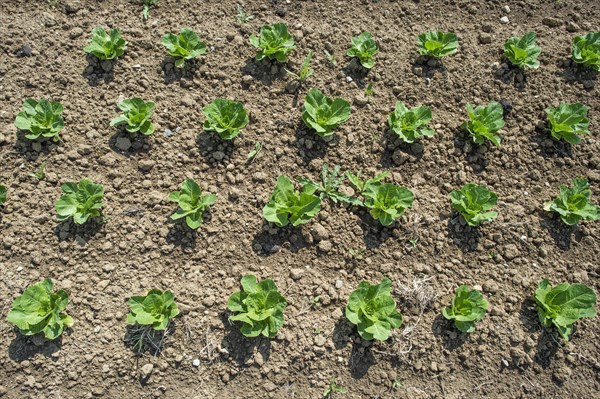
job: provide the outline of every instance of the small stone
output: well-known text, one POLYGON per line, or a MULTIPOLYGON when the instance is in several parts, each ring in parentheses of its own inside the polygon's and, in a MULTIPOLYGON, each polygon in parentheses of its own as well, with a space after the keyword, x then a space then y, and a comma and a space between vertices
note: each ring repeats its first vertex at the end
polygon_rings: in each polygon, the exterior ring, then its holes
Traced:
POLYGON ((201 362, 200 361, 199 359, 195 359, 192 361, 192 365, 195 367, 199 367, 201 362))
POLYGON ((492 41, 492 37, 490 34, 486 33, 480 33, 478 37, 480 43, 483 44, 490 44, 492 41))
POLYGON ((126 137, 121 136, 116 139, 115 145, 119 150, 123 151, 127 151, 131 148, 132 144, 130 139, 126 137))
POLYGON ((346 80, 348 83, 349 83, 353 81, 352 77, 348 76, 347 75, 346 80))
POLYGON ((393 163, 397 165, 401 165, 405 163, 409 158, 407 154, 402 151, 398 149, 399 150, 394 151, 394 152, 392 156, 393 163))
POLYGON ((368 104, 369 103, 369 99, 365 96, 360 94, 356 96, 355 97, 353 102, 358 106, 362 107, 368 104))
POLYGON ((152 371, 153 371, 154 365, 150 363, 148 363, 143 366, 142 365, 141 372, 142 378, 146 379, 147 378, 151 375, 152 371))
POLYGON ((242 78, 242 86, 244 86, 246 88, 250 87, 254 81, 254 78, 250 75, 244 75, 242 78))
POLYGON ((319 223, 315 223, 312 227, 311 231, 313 238, 317 241, 327 240, 329 237, 329 235, 327 231, 324 226, 323 226, 319 223))
POLYGON ((575 23, 571 21, 571 22, 568 23, 566 29, 567 31, 572 33, 576 32, 580 30, 580 27, 575 23))
POLYGON ((324 251, 322 252, 328 253, 332 251, 333 246, 331 242, 327 240, 322 240, 318 245, 319 250, 324 251))
POLYGON ((172 130, 171 130, 167 128, 165 128, 164 135, 166 137, 171 137, 173 134, 172 130))
POLYGON ((222 151, 217 151, 212 154, 213 159, 217 160, 215 161, 220 161, 224 159, 225 155, 222 151))
POLYGON ((337 289, 341 289, 343 286, 343 281, 339 280, 336 280, 335 283, 335 288, 337 289))
POLYGON ((510 7, 507 5, 503 6, 501 9, 503 12, 507 14, 510 13, 510 7))
POLYGON ((300 82, 297 80, 292 80, 286 84, 285 90, 289 93, 295 93, 298 89, 300 86, 300 82))
POLYGON ((514 244, 507 244, 504 251, 504 256, 507 260, 511 260, 519 256, 519 252, 518 247, 514 244))
POLYGON ((595 86, 595 84, 593 80, 585 80, 584 79, 583 84, 584 89, 589 90, 593 89, 595 86))
POLYGON ((549 17, 545 17, 542 21, 543 24, 549 27, 557 27, 562 25, 562 21, 560 19, 549 17))
POLYGON ((101 165, 110 167, 115 165, 117 161, 116 160, 116 159, 112 153, 108 153, 101 157, 100 157, 98 161, 101 165))
POLYGON ((42 150, 42 146, 40 142, 35 141, 35 142, 32 143, 32 147, 33 151, 37 152, 41 152, 42 150))
POLYGON ((290 270, 290 278, 291 278, 295 281, 297 281, 302 278, 302 277, 304 274, 304 269, 302 268, 295 268, 290 270))
POLYGON ((504 16, 500 18, 500 22, 503 24, 508 24, 509 22, 509 18, 506 16, 504 16))
POLYGON ((83 29, 79 27, 74 27, 69 34, 69 38, 72 39, 74 39, 80 37, 83 33, 83 29))
POLYGON ((156 163, 156 161, 148 159, 143 159, 145 160, 141 160, 138 164, 138 167, 141 171, 146 172, 150 172, 148 171, 152 170, 156 163))

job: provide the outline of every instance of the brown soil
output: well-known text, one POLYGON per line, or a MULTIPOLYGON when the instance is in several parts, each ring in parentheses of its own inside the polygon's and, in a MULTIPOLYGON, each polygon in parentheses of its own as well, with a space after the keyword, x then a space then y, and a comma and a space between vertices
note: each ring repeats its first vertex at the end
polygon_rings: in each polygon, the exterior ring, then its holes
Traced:
POLYGON ((0 181, 9 188, 9 200, 1 213, 0 290, 0 396, 7 398, 319 398, 332 379, 349 390, 339 398, 592 398, 600 392, 600 318, 581 320, 570 343, 562 343, 554 332, 541 330, 530 298, 539 280, 582 282, 599 291, 600 232, 596 222, 569 229, 540 209, 574 176, 588 176, 597 199, 600 195, 599 150, 600 104, 595 74, 573 67, 569 60, 571 38, 599 28, 600 9, 590 1, 317 1, 245 1, 245 10, 257 18, 242 26, 234 22, 235 1, 159 0, 146 24, 141 19, 141 5, 125 1, 8 1, 0 6, 0 181), (262 221, 261 210, 279 174, 317 178, 323 161, 368 174, 391 169, 392 180, 413 190, 416 203, 394 228, 382 228, 365 212, 326 204, 314 221, 297 229, 273 230, 262 221), (12 301, 26 286, 49 276, 72 296, 69 311, 76 323, 57 343, 20 337, 4 319, 12 301), (227 320, 225 302, 246 272, 274 279, 288 300, 286 322, 276 339, 246 339, 227 320), (406 324, 386 343, 364 343, 342 316, 346 298, 361 280, 377 281, 389 275, 406 324), (150 351, 138 356, 125 343, 127 298, 154 287, 173 290, 183 311, 156 358, 150 351), (247 37, 265 23, 285 21, 298 42, 289 67, 295 69, 310 48, 315 50, 314 73, 307 86, 292 95, 285 89, 289 81, 281 67, 255 62, 247 37), (106 186, 106 223, 78 228, 56 222, 53 205, 60 193, 60 183, 87 177, 106 186), (44 97, 63 102, 66 125, 59 145, 34 144, 18 140, 13 122, 25 97, 44 97), (317 138, 299 121, 303 94, 312 86, 353 101, 352 116, 330 143, 317 138), (449 207, 448 192, 467 182, 485 183, 499 194, 499 218, 475 231, 462 226, 449 207), (512 106, 499 148, 473 146, 458 128, 465 117, 465 103, 481 104, 502 99, 512 106), (561 101, 587 103, 593 134, 573 148, 552 142, 538 126, 544 121, 544 109, 561 101), (157 133, 123 152, 123 140, 109 124, 119 99, 136 95, 156 102, 157 133), (396 100, 432 106, 436 137, 413 145, 397 145, 385 133, 386 119, 396 100), (168 219, 176 206, 165 198, 189 176, 220 197, 204 225, 195 234, 168 219), (225 144, 202 132, 202 109, 212 98, 225 96, 244 102, 252 113, 251 123, 233 143, 225 144), (493 307, 472 335, 459 334, 439 314, 461 283, 480 286, 493 307), (193 75, 176 73, 160 42, 160 36, 185 26, 196 30, 211 46, 193 75), (540 69, 518 77, 502 66, 501 47, 507 37, 535 30, 542 50, 540 69), (452 30, 460 36, 460 52, 444 61, 445 68, 427 68, 417 63, 415 36, 430 29, 452 30), (126 54, 107 72, 81 51, 95 26, 119 27, 129 44, 126 54), (382 48, 372 71, 363 76, 351 69, 345 53, 352 35, 370 30, 382 48), (419 277, 426 277, 437 298, 423 311, 400 289, 419 277), (258 139, 265 144, 260 156, 250 164, 245 158, 258 139), (47 166, 47 178, 40 182, 29 176, 43 160, 47 166), (365 106, 362 92, 371 82, 375 93, 365 106), (333 49, 338 63, 332 67, 322 50, 333 49), (362 260, 349 257, 350 249, 362 249, 362 260), (309 305, 319 295, 320 306, 309 305))

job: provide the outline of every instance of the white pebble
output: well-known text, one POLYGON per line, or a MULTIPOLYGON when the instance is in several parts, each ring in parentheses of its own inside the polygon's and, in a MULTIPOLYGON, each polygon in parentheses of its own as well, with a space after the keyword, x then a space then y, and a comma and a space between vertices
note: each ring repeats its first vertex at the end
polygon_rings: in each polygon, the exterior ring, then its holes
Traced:
POLYGON ((506 5, 502 7, 502 10, 503 12, 508 14, 509 12, 510 14, 510 7, 507 5, 506 5))
POLYGON ((343 284, 344 283, 340 280, 336 280, 335 284, 335 288, 339 289, 342 288, 343 284))
POLYGON ((504 24, 508 24, 509 22, 509 20, 507 16, 504 16, 500 18, 500 22, 504 24))
POLYGON ((199 367, 200 363, 200 360, 198 359, 194 359, 192 363, 193 366, 195 367, 199 367))
POLYGON ((351 78, 353 77, 347 76, 346 79, 347 82, 352 82, 353 79, 351 78))

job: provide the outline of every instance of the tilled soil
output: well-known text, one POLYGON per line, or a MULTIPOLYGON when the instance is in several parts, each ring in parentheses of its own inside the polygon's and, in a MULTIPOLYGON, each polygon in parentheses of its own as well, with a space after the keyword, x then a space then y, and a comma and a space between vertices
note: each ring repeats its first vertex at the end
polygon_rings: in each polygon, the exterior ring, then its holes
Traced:
POLYGON ((244 9, 256 18, 242 26, 235 21, 236 1, 159 0, 146 23, 141 20, 141 4, 125 1, 9 1, 0 4, 0 182, 8 187, 9 198, 0 215, 0 294, 0 397, 12 398, 319 398, 332 379, 347 389, 346 398, 592 398, 600 390, 599 318, 580 320, 569 344, 540 327, 531 297, 540 279, 586 283, 598 292, 599 228, 592 222, 568 229, 541 207, 575 176, 587 176, 597 199, 600 195, 598 127, 600 115, 596 75, 570 64, 571 38, 599 29, 599 8, 589 1, 300 1, 244 2, 244 9), (370 175, 390 169, 391 180, 414 191, 415 205, 391 228, 383 228, 364 211, 325 203, 315 220, 297 229, 279 229, 266 225, 260 213, 280 174, 317 178, 323 162, 370 175), (226 298, 239 287, 239 277, 250 272, 275 281, 288 301, 285 324, 275 339, 246 339, 227 321, 226 298), (69 312, 75 319, 74 327, 55 342, 21 337, 4 319, 12 301, 27 286, 46 277, 71 294, 69 312), (386 343, 363 342, 342 314, 348 296, 361 280, 377 281, 390 276, 405 323, 386 343), (138 356, 124 340, 133 332, 126 325, 127 299, 154 287, 173 290, 182 311, 156 357, 152 347, 138 356), (255 50, 247 40, 262 24, 286 21, 298 44, 287 67, 295 71, 310 48, 315 51, 314 74, 298 91, 281 65, 253 61, 255 50), (105 222, 79 227, 57 223, 53 209, 62 183, 87 177, 106 186, 105 222), (59 144, 31 143, 18 137, 13 120, 26 97, 43 97, 64 103, 66 125, 59 144), (304 94, 311 86, 353 102, 352 115, 331 141, 323 141, 305 128, 299 117, 304 94), (499 194, 498 218, 476 230, 464 227, 450 208, 448 192, 468 182, 484 183, 499 194), (588 105, 592 134, 572 148, 550 140, 544 131, 545 107, 578 101, 588 105), (501 147, 475 146, 459 128, 466 117, 465 105, 501 101, 509 109, 501 147), (189 176, 220 197, 197 233, 168 219, 177 206, 166 198, 189 176), (244 101, 251 114, 250 125, 230 144, 202 131, 202 107, 218 96, 244 101), (432 107, 436 137, 410 145, 397 143, 386 131, 386 120, 396 101, 432 107), (458 285, 480 286, 492 308, 470 336, 459 332, 439 314, 458 285), (119 100, 136 95, 156 102, 157 132, 144 140, 126 135, 109 126, 119 100), (160 44, 161 35, 192 27, 210 47, 193 71, 178 72, 160 44), (535 30, 542 50, 540 69, 520 74, 505 66, 501 49, 506 38, 535 30), (94 62, 81 51, 95 26, 118 27, 129 44, 125 55, 114 64, 94 62), (420 63, 414 40, 419 33, 436 29, 455 32, 460 38, 460 51, 434 67, 420 63), (370 30, 382 49, 368 75, 356 70, 345 54, 352 36, 370 30), (249 163, 246 156, 258 140, 265 145, 257 158, 249 163), (30 176, 45 161, 47 177, 42 182, 30 176), (335 66, 322 54, 325 49, 335 54, 335 66), (363 91, 371 82, 375 93, 367 99, 363 91))

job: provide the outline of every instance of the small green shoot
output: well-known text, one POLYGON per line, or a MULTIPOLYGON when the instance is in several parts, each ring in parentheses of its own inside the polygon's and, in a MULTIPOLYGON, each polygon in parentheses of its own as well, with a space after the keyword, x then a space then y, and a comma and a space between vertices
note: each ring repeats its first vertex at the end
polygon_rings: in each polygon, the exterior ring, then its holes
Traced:
POLYGON ((40 181, 45 179, 45 166, 46 166, 45 162, 41 162, 39 166, 37 171, 29 174, 30 177, 34 177, 38 180, 40 181))
POLYGON ((286 68, 286 72, 291 75, 301 84, 303 84, 309 76, 310 77, 314 72, 313 69, 310 69, 310 64, 314 51, 310 50, 307 55, 298 73, 299 74, 294 73, 290 71, 286 68))
POLYGON ((149 10, 150 6, 155 5, 158 0, 143 0, 143 9, 142 14, 144 22, 145 21, 147 21, 149 17, 149 10))
POLYGON ((263 144, 259 141, 257 141, 254 146, 254 149, 249 152, 247 156, 247 161, 251 162, 255 160, 258 155, 261 151, 263 147, 263 144))
POLYGON ((333 53, 329 53, 327 50, 323 50, 324 53, 327 59, 333 66, 337 65, 337 60, 336 62, 335 56, 333 53))
POLYGON ((240 4, 237 4, 237 8, 236 21, 241 24, 244 24, 254 19, 254 15, 248 15, 240 4))
POLYGON ((345 173, 340 175, 340 166, 336 165, 331 170, 326 162, 322 165, 321 178, 321 184, 306 178, 299 179, 300 184, 306 193, 319 195, 321 199, 329 198, 335 203, 342 202, 354 205, 361 206, 362 202, 358 198, 341 193, 339 189, 346 177, 345 173))
POLYGON ((7 198, 7 190, 5 186, 4 185, 0 185, 0 206, 1 206, 6 202, 7 198))
POLYGON ((337 385, 336 380, 332 379, 329 384, 324 390, 323 393, 323 397, 326 398, 330 398, 333 394, 340 393, 340 394, 347 393, 347 389, 341 385, 337 385))
POLYGON ((373 85, 372 83, 369 83, 364 92, 365 96, 368 97, 372 96, 374 92, 373 85))

